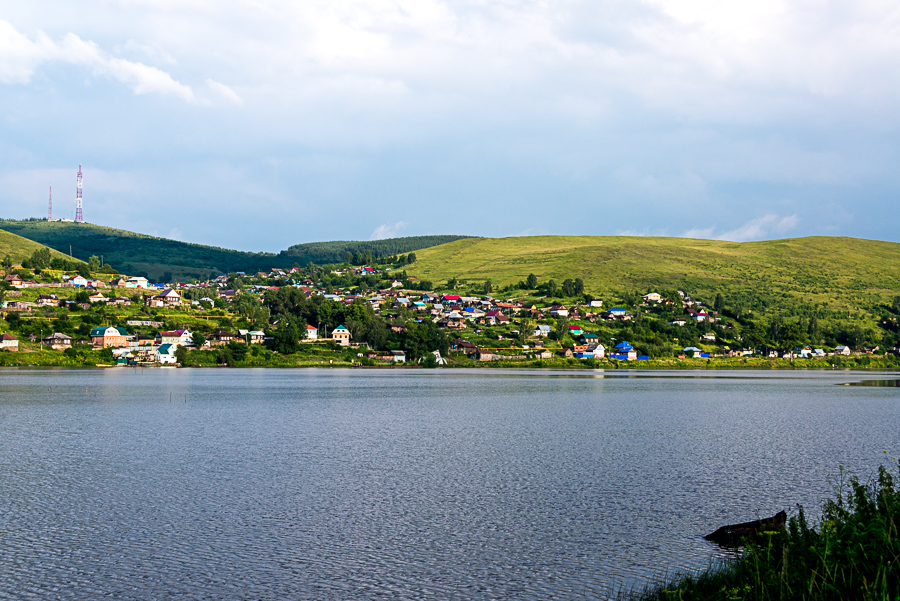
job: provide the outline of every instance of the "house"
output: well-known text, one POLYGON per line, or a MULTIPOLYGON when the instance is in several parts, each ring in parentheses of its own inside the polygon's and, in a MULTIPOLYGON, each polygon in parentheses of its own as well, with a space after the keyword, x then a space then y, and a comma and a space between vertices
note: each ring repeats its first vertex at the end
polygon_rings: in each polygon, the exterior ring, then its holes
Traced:
POLYGON ((594 307, 598 308, 603 306, 603 301, 599 299, 594 299, 590 301, 590 307, 594 307))
POLYGON ((175 352, 178 348, 178 344, 171 344, 167 343, 159 346, 156 352, 156 362, 163 364, 176 364, 177 360, 175 356, 175 352))
POLYGON ((479 349, 475 355, 476 360, 484 362, 493 361, 497 360, 498 356, 491 351, 487 350, 479 349))
POLYGON ((18 339, 14 336, 5 332, 0 338, 0 350, 14 351, 18 351, 18 339))
POLYGON ((94 349, 111 348, 117 348, 127 346, 127 332, 124 328, 110 327, 96 327, 91 330, 90 335, 94 349))
POLYGON ((146 278, 137 276, 138 277, 131 277, 126 280, 125 285, 126 288, 147 289, 151 287, 148 280, 146 278))
POLYGON ((552 351, 546 349, 534 352, 534 356, 539 359, 551 359, 553 355, 552 351))
POLYGON ((309 340, 317 340, 318 336, 318 329, 311 325, 306 325, 306 338, 309 340))
POLYGON ((605 348, 602 344, 598 344, 594 346, 589 345, 587 352, 593 354, 594 359, 599 359, 604 358, 605 354, 605 348))
POLYGON ((661 294, 654 292, 652 292, 647 294, 642 297, 645 302, 649 302, 658 303, 663 300, 661 294))
POLYGON ((561 305, 554 305, 550 307, 549 311, 552 316, 559 317, 568 317, 569 313, 566 307, 561 305))
POLYGON ((59 299, 57 295, 53 294, 42 294, 38 296, 37 301, 38 306, 47 307, 54 307, 59 306, 59 299))
POLYGON ((682 318, 677 318, 670 322, 669 321, 669 325, 675 325, 681 327, 683 327, 687 323, 686 319, 682 318))
POLYGON ((391 351, 392 361, 396 363, 406 363, 406 355, 404 351, 399 350, 391 351))
POLYGON ((835 354, 838 355, 849 355, 851 354, 851 350, 848 346, 840 345, 835 348, 835 354))
POLYGON ((157 296, 144 296, 144 302, 146 306, 151 307, 165 307, 165 301, 157 296))
POLYGON ((92 304, 99 302, 106 302, 107 298, 103 294, 98 292, 89 296, 89 302, 92 304))
POLYGON ((181 329, 182 330, 166 331, 161 331, 159 334, 159 338, 160 344, 173 344, 183 346, 187 346, 192 344, 192 335, 190 331, 181 329))
POLYGON ((568 332, 572 337, 576 338, 582 335, 583 331, 581 327, 577 325, 568 325, 568 332))
POLYGON ((559 351, 559 355, 560 355, 567 358, 572 358, 574 355, 573 349, 571 348, 566 347, 559 351))
POLYGON ((61 333, 56 332, 40 340, 42 344, 48 346, 53 350, 64 350, 70 348, 73 341, 72 337, 66 335, 61 333))
POLYGON ((265 333, 261 331, 249 331, 247 335, 250 344, 263 344, 265 337, 265 333))
POLYGON ((113 279, 109 282, 111 287, 124 288, 126 287, 126 280, 123 278, 115 278, 117 279, 113 279))
POLYGON ((154 298, 158 299, 162 302, 163 306, 179 306, 182 304, 182 300, 178 292, 170 288, 167 288, 154 298))
POLYGON ((218 331, 213 333, 210 337, 210 343, 213 345, 223 345, 235 340, 242 341, 240 337, 231 332, 223 331, 218 331))
POLYGON ((539 337, 545 337, 549 335, 552 331, 552 327, 548 325, 538 325, 534 331, 532 336, 539 337))
POLYGON ((586 344, 595 344, 599 341, 599 337, 596 333, 584 332, 581 336, 582 342, 586 344))
POLYGON ((703 340, 710 341, 714 342, 716 340, 716 336, 714 333, 708 332, 710 333, 704 333, 699 337, 703 340))
POLYGON ((709 357, 709 353, 705 353, 700 349, 696 347, 690 346, 683 349, 684 354, 691 356, 694 358, 705 358, 709 357))
POLYGON ((342 346, 349 346, 350 342, 351 335, 348 329, 344 325, 340 325, 332 331, 332 339, 339 343, 342 346))
POLYGON ((11 287, 17 288, 22 286, 23 282, 22 278, 15 274, 11 274, 4 277, 4 281, 8 282, 11 287))

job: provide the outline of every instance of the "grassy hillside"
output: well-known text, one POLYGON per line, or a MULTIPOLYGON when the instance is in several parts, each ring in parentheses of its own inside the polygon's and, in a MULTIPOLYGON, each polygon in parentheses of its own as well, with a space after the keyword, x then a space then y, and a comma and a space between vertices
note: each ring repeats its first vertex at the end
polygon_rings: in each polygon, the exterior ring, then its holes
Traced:
POLYGON ((424 247, 454 240, 459 236, 430 236, 359 242, 326 242, 297 245, 278 254, 245 252, 154 237, 102 226, 69 222, 21 221, 0 221, 0 229, 46 245, 68 255, 70 249, 75 258, 86 260, 92 255, 103 256, 105 261, 121 272, 131 275, 144 275, 153 279, 179 279, 206 278, 212 273, 241 271, 251 273, 276 267, 289 267, 296 263, 304 265, 311 261, 318 264, 342 262, 347 252, 354 254, 369 251, 376 257, 419 250, 424 247))
MULTIPOLYGON (((38 243, 6 231, 0 230, 0 260, 9 255, 13 262, 18 263, 32 255, 37 250, 44 248, 44 245, 38 243)), ((69 256, 51 249, 51 256, 69 258, 69 256)))
POLYGON ((412 275, 438 283, 454 278, 464 281, 491 280, 494 286, 514 285, 533 273, 542 281, 582 278, 588 292, 604 295, 626 292, 645 292, 651 289, 680 289, 701 298, 709 298, 720 292, 742 300, 752 309, 755 305, 789 305, 792 299, 833 308, 869 306, 886 302, 900 292, 900 244, 848 238, 816 237, 745 243, 658 237, 585 237, 543 236, 494 239, 466 239, 417 252, 418 262, 406 270, 412 275))

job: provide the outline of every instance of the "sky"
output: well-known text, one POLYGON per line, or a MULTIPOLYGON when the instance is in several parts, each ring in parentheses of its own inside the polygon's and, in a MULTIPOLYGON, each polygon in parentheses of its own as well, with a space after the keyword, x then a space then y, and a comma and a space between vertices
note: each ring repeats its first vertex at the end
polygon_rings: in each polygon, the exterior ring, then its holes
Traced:
POLYGON ((73 217, 77 165, 84 170, 84 217, 89 222, 192 242, 253 251, 277 251, 301 242, 438 234, 498 236, 545 235, 660 235, 740 241, 834 234, 900 242, 900 4, 894 1, 534 0, 86 0, 78 2, 0 2, 0 218, 46 217, 49 185, 53 185, 54 217, 73 217))

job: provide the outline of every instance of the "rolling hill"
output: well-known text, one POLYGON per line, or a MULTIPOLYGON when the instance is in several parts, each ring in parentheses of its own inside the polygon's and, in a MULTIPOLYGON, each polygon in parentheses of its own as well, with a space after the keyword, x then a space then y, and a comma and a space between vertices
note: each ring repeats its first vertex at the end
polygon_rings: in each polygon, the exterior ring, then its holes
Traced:
MULTIPOLYGON (((16 264, 29 257, 37 250, 44 248, 44 245, 9 232, 0 230, 0 260, 8 255, 16 264)), ((56 251, 51 248, 51 256, 69 259, 69 255, 56 251)))
POLYGON ((456 278, 461 281, 491 281, 494 286, 514 285, 533 272, 542 283, 552 278, 558 283, 568 278, 581 278, 588 292, 600 295, 645 292, 651 289, 680 289, 698 297, 710 299, 721 292, 751 308, 774 304, 785 307, 797 302, 826 306, 835 309, 878 305, 900 293, 900 243, 836 237, 815 237, 744 243, 690 239, 651 237, 596 237, 542 236, 530 237, 465 239, 417 252, 417 264, 406 269, 410 274, 437 283, 456 278))
POLYGON ((87 260, 91 255, 103 256, 105 261, 121 272, 131 275, 143 275, 152 279, 181 279, 206 278, 212 273, 243 271, 249 273, 276 267, 289 267, 296 263, 305 265, 309 262, 320 264, 342 262, 347 252, 352 254, 370 252, 374 257, 417 251, 422 248, 460 239, 460 236, 424 236, 371 241, 350 241, 324 242, 295 245, 280 253, 254 253, 176 241, 87 223, 6 220, 0 222, 0 228, 62 252, 83 260, 87 260))

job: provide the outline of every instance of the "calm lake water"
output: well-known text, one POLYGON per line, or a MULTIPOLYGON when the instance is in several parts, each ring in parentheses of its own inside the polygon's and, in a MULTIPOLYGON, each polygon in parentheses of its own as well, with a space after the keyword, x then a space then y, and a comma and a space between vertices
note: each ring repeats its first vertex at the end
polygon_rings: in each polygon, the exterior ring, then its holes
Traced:
POLYGON ((722 525, 766 516, 801 503, 814 510, 829 493, 828 477, 842 464, 868 477, 887 453, 900 456, 900 387, 838 386, 866 379, 897 380, 896 374, 833 372, 568 372, 475 370, 342 370, 113 369, 107 370, 0 370, 0 598, 153 599, 554 599, 601 598, 613 587, 629 586, 678 570, 702 568, 723 552, 700 537, 722 525))

